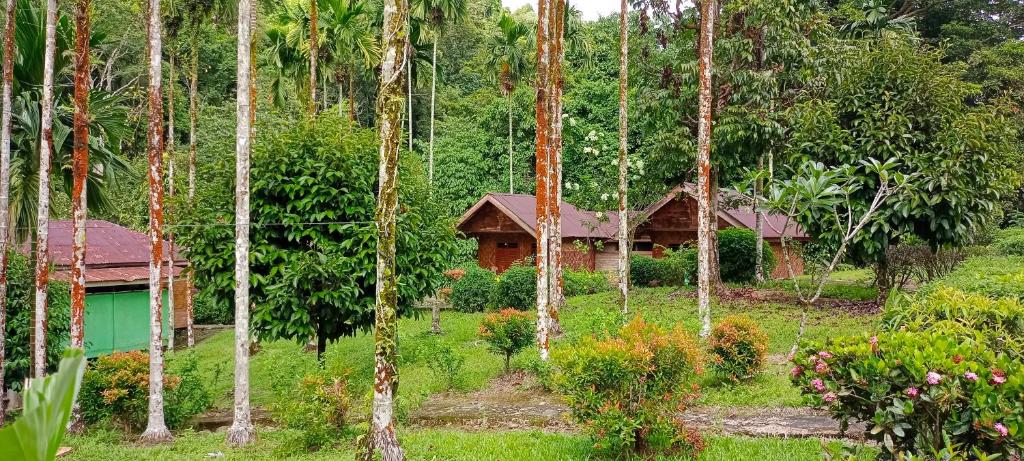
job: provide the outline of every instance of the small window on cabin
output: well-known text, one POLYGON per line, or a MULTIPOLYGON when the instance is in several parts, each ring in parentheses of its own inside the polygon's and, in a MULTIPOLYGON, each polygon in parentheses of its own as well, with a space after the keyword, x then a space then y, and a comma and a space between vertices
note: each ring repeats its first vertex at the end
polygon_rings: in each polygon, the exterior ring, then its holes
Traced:
POLYGON ((653 251, 654 246, 653 242, 634 242, 633 247, 633 251, 653 251))
POLYGON ((678 243, 676 244, 671 244, 666 246, 666 248, 672 251, 678 251, 686 246, 684 245, 686 244, 678 243))
POLYGON ((519 247, 519 246, 518 242, 501 242, 497 243, 497 248, 501 248, 514 249, 519 247))

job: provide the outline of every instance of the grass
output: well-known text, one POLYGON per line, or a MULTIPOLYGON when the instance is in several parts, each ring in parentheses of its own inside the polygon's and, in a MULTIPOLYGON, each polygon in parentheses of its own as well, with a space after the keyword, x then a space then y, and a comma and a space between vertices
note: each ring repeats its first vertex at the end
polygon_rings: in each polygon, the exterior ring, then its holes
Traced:
MULTIPOLYGON (((177 434, 173 444, 154 447, 145 447, 124 441, 120 433, 111 431, 96 431, 66 440, 73 450, 67 459, 79 461, 104 461, 113 459, 150 460, 187 460, 204 459, 223 454, 223 460, 283 459, 308 461, 319 460, 352 459, 354 452, 353 439, 343 440, 335 447, 309 453, 291 453, 288 445, 293 431, 262 428, 258 434, 259 442, 243 449, 231 449, 224 446, 224 433, 216 433, 187 431, 177 434)), ((599 458, 592 450, 590 441, 582 435, 534 431, 472 432, 430 429, 399 431, 402 445, 409 460, 441 460, 460 461, 505 460, 530 461, 585 460, 599 458)), ((791 439, 708 436, 706 449, 696 460, 723 460, 764 459, 775 461, 817 461, 822 459, 823 443, 815 439, 791 439)), ((838 451, 842 445, 838 442, 827 442, 829 451, 838 451)), ((693 459, 682 455, 657 459, 686 461, 693 459)), ((858 459, 873 459, 873 452, 867 449, 858 459)))
MULTIPOLYGON (((877 299, 878 289, 872 286, 874 275, 871 269, 855 269, 844 271, 836 271, 831 274, 822 291, 822 297, 858 301, 869 301, 877 299)), ((805 296, 809 296, 809 292, 813 292, 814 287, 810 274, 796 277, 805 296)), ((795 293, 794 283, 788 279, 769 282, 767 286, 777 287, 791 293, 795 293)))
MULTIPOLYGON (((450 343, 465 359, 459 390, 469 391, 482 388, 502 372, 502 359, 490 353, 476 335, 483 315, 445 311, 442 317, 443 337, 431 335, 429 315, 399 320, 400 388, 396 412, 401 423, 430 395, 444 390, 443 377, 435 376, 426 363, 433 345, 439 341, 450 343)), ((333 459, 352 456, 350 440, 335 448, 313 453, 289 445, 297 433, 284 429, 263 429, 258 444, 243 450, 226 450, 223 435, 183 430, 172 446, 140 447, 117 431, 99 430, 67 441, 76 451, 69 459, 195 459, 223 451, 227 459, 333 459)), ((731 314, 748 314, 768 333, 771 359, 766 371, 751 381, 738 384, 720 383, 712 374, 705 375, 698 405, 772 407, 801 405, 800 393, 788 383, 787 366, 778 359, 794 342, 802 309, 794 305, 739 303, 713 305, 714 321, 731 314)), ((592 459, 589 440, 580 435, 536 432, 466 432, 450 430, 399 429, 410 459, 464 460, 491 459, 592 459)), ((250 372, 252 404, 272 411, 277 403, 292 397, 291 390, 302 376, 317 369, 315 355, 293 341, 266 341, 251 359, 250 372)), ((182 365, 187 355, 195 354, 203 380, 215 398, 215 409, 230 409, 232 404, 233 372, 233 331, 222 331, 188 351, 170 352, 167 366, 172 372, 182 365)), ((349 376, 357 420, 368 413, 373 371, 373 336, 366 333, 330 344, 325 353, 325 368, 330 374, 349 376)), ((817 440, 790 440, 713 437, 700 460, 737 459, 808 460, 821 458, 822 449, 817 440)), ((570 298, 561 316, 566 336, 552 345, 556 349, 584 335, 615 329, 622 323, 615 292, 570 298)), ((631 304, 634 314, 666 326, 678 323, 696 335, 699 328, 695 298, 671 288, 634 289, 631 304)), ((877 322, 876 316, 851 316, 840 312, 812 310, 806 336, 811 339, 856 334, 872 329, 877 322)), ((513 366, 527 368, 536 361, 535 354, 528 350, 514 359, 513 366)))

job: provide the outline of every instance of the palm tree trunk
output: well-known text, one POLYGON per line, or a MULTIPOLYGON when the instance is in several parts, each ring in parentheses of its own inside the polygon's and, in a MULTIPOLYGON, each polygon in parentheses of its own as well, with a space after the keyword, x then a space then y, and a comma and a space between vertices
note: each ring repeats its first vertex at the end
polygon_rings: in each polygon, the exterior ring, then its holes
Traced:
MULTIPOLYGON (((755 215, 755 281, 759 284, 763 283, 766 279, 763 266, 764 242, 763 234, 764 232, 764 214, 761 212, 759 200, 763 189, 763 180, 760 176, 755 180, 753 199, 753 211, 755 215)), ((764 154, 758 156, 757 167, 759 175, 764 166, 764 154)))
POLYGON ((340 117, 344 116, 344 103, 346 99, 346 94, 344 86, 345 77, 344 75, 343 68, 340 66, 335 69, 335 82, 337 86, 337 93, 338 115, 340 117))
MULTIPOLYGON (((70 345, 84 350, 85 276, 86 235, 85 233, 87 212, 86 185, 89 161, 89 149, 88 145, 89 133, 89 94, 91 83, 89 72, 90 0, 76 0, 75 17, 76 28, 75 41, 75 59, 72 174, 73 178, 72 193, 72 223, 73 231, 71 273, 71 304, 70 345)), ((68 432, 80 433, 84 428, 80 407, 76 402, 68 432)))
POLYGON ((50 208, 50 182, 52 139, 53 92, 57 7, 56 0, 47 0, 42 98, 41 103, 41 132, 39 162, 37 225, 35 268, 35 299, 33 363, 34 378, 42 378, 46 372, 46 326, 48 295, 49 256, 48 232, 50 208))
MULTIPOLYGON (((168 125, 166 141, 167 147, 167 200, 163 201, 167 210, 166 218, 170 227, 173 216, 173 208, 165 202, 173 199, 175 192, 174 174, 175 160, 175 106, 174 102, 175 96, 174 90, 175 86, 175 61, 174 50, 171 50, 169 58, 168 110, 168 125)), ((168 251, 167 258, 168 272, 167 276, 168 306, 168 314, 170 321, 170 338, 166 348, 174 350, 175 307, 174 300, 174 241, 173 226, 167 230, 168 251)))
POLYGON ((318 54, 318 9, 317 0, 309 0, 310 4, 310 34, 309 38, 310 42, 310 91, 309 114, 311 116, 315 115, 317 111, 317 76, 318 54))
POLYGON ((549 146, 552 152, 550 167, 552 176, 548 186, 555 201, 548 203, 552 212, 551 221, 551 260, 552 270, 550 326, 552 334, 559 336, 562 332, 559 313, 564 303, 564 284, 562 258, 562 239, 560 205, 562 201, 562 116, 563 112, 562 97, 563 93, 564 41, 564 21, 566 0, 555 0, 551 9, 552 39, 551 47, 552 53, 551 67, 549 71, 551 94, 549 115, 551 123, 549 135, 551 139, 549 146))
POLYGON ((428 184, 433 186, 434 166, 433 150, 434 142, 435 120, 436 90, 436 83, 437 79, 436 66, 437 51, 438 37, 434 38, 431 65, 431 71, 432 75, 431 82, 430 122, 430 127, 428 149, 428 184))
POLYGON ((510 90, 507 97, 508 101, 508 145, 509 167, 509 193, 514 194, 513 170, 514 162, 513 135, 513 94, 510 90))
POLYGON ((536 229, 537 251, 536 259, 537 269, 537 337, 540 360, 547 361, 549 357, 550 335, 550 265, 549 261, 550 227, 550 191, 549 187, 550 171, 549 123, 548 118, 550 91, 548 80, 548 73, 551 65, 549 36, 550 32, 550 18, 548 12, 550 0, 539 0, 538 7, 537 42, 536 125, 536 205, 537 225, 536 229))
POLYGON ((198 47, 198 32, 193 32, 191 39, 192 41, 191 47, 189 85, 189 147, 188 170, 188 199, 190 203, 194 202, 196 187, 197 126, 198 110, 198 66, 199 62, 198 47))
POLYGON ((191 348, 195 345, 194 332, 194 296, 193 292, 194 288, 194 271, 190 263, 186 270, 186 323, 187 347, 191 348))
POLYGON ((698 206, 698 308, 702 324, 699 336, 706 338, 710 334, 711 326, 710 314, 711 264, 712 225, 711 220, 711 171, 710 160, 712 119, 711 108, 712 98, 711 87, 712 62, 714 27, 715 0, 704 0, 702 4, 701 17, 699 53, 699 106, 697 162, 698 182, 697 190, 698 206))
POLYGON ((228 444, 234 446, 249 445, 255 438, 255 431, 251 421, 249 394, 249 181, 251 140, 253 111, 251 107, 253 93, 251 88, 252 40, 253 15, 252 0, 239 0, 238 23, 236 115, 237 120, 236 137, 235 256, 235 370, 234 419, 227 435, 228 444))
POLYGON ((628 185, 628 51, 628 5, 627 0, 621 0, 620 13, 620 64, 619 95, 619 152, 618 165, 619 169, 618 184, 618 207, 619 215, 618 238, 618 285, 621 309, 624 314, 628 313, 629 258, 628 213, 627 189, 628 185))
POLYGON ((163 404, 163 385, 162 294, 161 272, 163 245, 162 233, 164 196, 162 171, 163 137, 163 121, 161 4, 161 0, 149 0, 147 5, 148 21, 147 26, 149 67, 148 110, 148 169, 149 191, 149 237, 151 252, 149 264, 150 330, 149 359, 149 390, 147 426, 141 437, 142 443, 155 444, 171 441, 172 437, 164 421, 163 404))
POLYGON ((356 109, 355 86, 354 74, 356 69, 350 68, 348 72, 348 90, 349 112, 349 119, 353 127, 356 123, 356 109))
POLYGON ((414 60, 413 52, 414 53, 411 43, 407 42, 405 50, 407 65, 406 63, 407 73, 407 88, 408 120, 407 124, 408 134, 408 148, 410 152, 413 150, 413 135, 414 131, 413 104, 413 73, 412 68, 414 60))
POLYGON ((4 422, 5 407, 3 403, 4 386, 3 380, 5 353, 5 339, 6 323, 8 246, 10 234, 9 224, 10 220, 9 200, 10 178, 10 157, 11 127, 12 115, 11 111, 12 101, 14 38, 15 30, 15 0, 7 0, 5 29, 4 34, 4 54, 2 68, 3 79, 2 110, 2 121, 0 121, 0 427, 4 422))
POLYGON ((398 284, 395 270, 396 244, 395 239, 398 192, 398 164, 401 110, 404 104, 402 93, 402 68, 406 64, 404 51, 408 38, 404 32, 408 22, 408 4, 406 0, 385 0, 382 42, 383 55, 378 110, 380 136, 379 183, 378 203, 375 215, 377 230, 377 273, 375 309, 375 369, 372 411, 369 432, 362 456, 367 461, 375 459, 378 452, 383 461, 396 461, 405 459, 395 431, 394 401, 398 383, 397 360, 397 314, 398 284))

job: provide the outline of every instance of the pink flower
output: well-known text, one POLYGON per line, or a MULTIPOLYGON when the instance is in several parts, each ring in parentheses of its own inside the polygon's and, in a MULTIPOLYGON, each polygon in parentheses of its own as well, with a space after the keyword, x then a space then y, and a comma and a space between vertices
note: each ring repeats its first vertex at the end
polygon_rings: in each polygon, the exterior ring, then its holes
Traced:
POLYGON ((968 371, 964 373, 964 378, 972 382, 976 382, 979 378, 977 374, 970 371, 968 371))
POLYGON ((1009 434, 1008 428, 1004 425, 1001 423, 996 423, 993 427, 996 432, 1001 436, 999 437, 1007 437, 1009 434))
POLYGON ((819 361, 815 366, 815 371, 820 374, 824 374, 828 372, 829 370, 828 364, 822 361, 819 361))
POLYGON ((825 402, 833 402, 837 400, 837 396, 836 394, 832 392, 827 392, 829 393, 824 394, 823 398, 825 402))
POLYGON ((878 337, 876 336, 872 336, 869 340, 869 342, 871 346, 873 351, 877 352, 878 348, 878 337))
POLYGON ((801 366, 796 366, 791 369, 790 375, 791 373, 791 376, 796 377, 802 374, 803 370, 801 366))
POLYGON ((909 387, 905 392, 908 397, 913 398, 917 398, 919 394, 920 393, 918 388, 914 387, 909 387))
POLYGON ((823 381, 820 379, 814 379, 811 383, 815 390, 819 392, 823 392, 826 388, 823 381))
POLYGON ((932 371, 927 373, 926 378, 926 382, 930 385, 936 385, 943 379, 942 375, 936 372, 932 371))
POLYGON ((827 351, 822 351, 817 354, 823 359, 829 359, 833 358, 833 355, 827 351))
POLYGON ((1006 378, 1005 373, 1001 370, 997 369, 993 369, 992 372, 993 376, 991 380, 990 379, 990 384, 995 385, 1000 385, 1006 383, 1006 378))

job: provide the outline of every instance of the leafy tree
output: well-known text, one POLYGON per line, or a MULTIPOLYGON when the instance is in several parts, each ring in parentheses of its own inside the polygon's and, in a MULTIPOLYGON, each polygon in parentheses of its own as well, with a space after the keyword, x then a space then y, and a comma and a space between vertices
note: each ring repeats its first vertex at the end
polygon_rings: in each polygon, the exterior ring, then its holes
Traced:
MULTIPOLYGON (((260 337, 293 339, 302 342, 317 337, 319 354, 329 341, 370 329, 373 323, 375 266, 373 213, 376 199, 376 141, 371 130, 341 128, 339 116, 324 113, 314 123, 296 122, 277 126, 277 133, 268 133, 257 141, 252 172, 252 272, 253 328, 260 337)), ((438 289, 454 239, 448 221, 435 219, 439 210, 428 197, 421 170, 414 157, 405 157, 401 165, 402 184, 398 228, 399 315, 411 315, 413 304, 438 289)), ((226 303, 233 288, 230 272, 224 269, 232 251, 230 227, 215 227, 182 234, 195 266, 198 286, 217 303, 226 303)), ((193 222, 230 222, 228 212, 224 210, 196 210, 193 222)))
MULTIPOLYGON (((1001 105, 971 105, 966 102, 979 94, 979 88, 963 81, 962 66, 943 64, 941 52, 918 46, 910 37, 888 32, 876 38, 822 44, 831 56, 821 79, 788 113, 791 135, 785 154, 791 166, 818 161, 829 167, 854 164, 872 158, 898 164, 893 172, 914 178, 890 199, 863 236, 850 242, 849 253, 857 261, 877 264, 880 271, 885 271, 885 249, 905 236, 915 235, 933 246, 964 244, 990 221, 999 202, 1019 180, 1012 167, 1022 159, 1016 141, 1018 129, 1001 105)), ((867 210, 881 183, 867 174, 846 204, 839 204, 840 214, 853 210, 867 210)), ((807 220, 804 228, 812 235, 837 244, 824 221, 807 220)))

